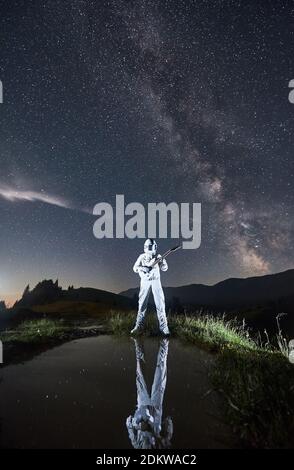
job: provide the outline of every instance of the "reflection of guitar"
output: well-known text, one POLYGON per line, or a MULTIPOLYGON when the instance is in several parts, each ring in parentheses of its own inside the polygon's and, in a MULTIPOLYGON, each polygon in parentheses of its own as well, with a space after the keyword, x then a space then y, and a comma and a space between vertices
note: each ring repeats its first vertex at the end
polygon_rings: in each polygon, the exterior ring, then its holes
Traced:
POLYGON ((149 263, 144 265, 144 273, 143 275, 145 279, 150 279, 152 271, 153 268, 158 264, 162 263, 162 262, 167 256, 173 252, 174 252, 181 248, 181 245, 178 245, 170 249, 161 256, 156 257, 155 260, 153 257, 149 263))

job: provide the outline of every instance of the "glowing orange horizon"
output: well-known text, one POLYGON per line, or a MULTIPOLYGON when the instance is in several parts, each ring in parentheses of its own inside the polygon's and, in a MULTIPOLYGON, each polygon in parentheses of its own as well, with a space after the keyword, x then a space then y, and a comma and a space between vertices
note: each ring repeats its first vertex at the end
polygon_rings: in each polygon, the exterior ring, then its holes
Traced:
POLYGON ((21 297, 21 294, 17 293, 16 294, 12 294, 0 295, 0 300, 4 301, 7 307, 9 307, 13 306, 16 301, 21 297))

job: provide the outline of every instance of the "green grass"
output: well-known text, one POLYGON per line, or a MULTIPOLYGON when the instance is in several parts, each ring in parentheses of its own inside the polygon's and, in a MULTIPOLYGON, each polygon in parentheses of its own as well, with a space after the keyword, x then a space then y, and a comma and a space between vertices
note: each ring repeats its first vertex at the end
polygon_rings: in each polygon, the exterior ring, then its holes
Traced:
MULTIPOLYGON (((125 335, 129 335, 131 331, 135 324, 136 318, 136 312, 124 313, 111 312, 111 314, 107 324, 109 329, 110 333, 121 336, 125 335)), ((147 315, 142 334, 145 336, 158 336, 158 326, 157 319, 152 315, 147 315)))
POLYGON ((171 318, 171 330, 175 335, 192 343, 201 344, 213 351, 219 351, 223 348, 245 348, 251 350, 257 347, 255 343, 250 337, 246 328, 240 326, 234 321, 226 321, 224 317, 225 316, 217 317, 210 315, 200 315, 194 316, 176 316, 171 318))
MULTIPOLYGON (((172 336, 179 337, 189 342, 200 344, 212 350, 219 351, 223 346, 232 347, 241 347, 250 349, 254 349, 257 347, 254 341, 250 339, 248 331, 244 328, 239 326, 235 321, 226 321, 224 317, 217 317, 210 315, 184 316, 177 315, 169 317, 169 326, 172 336)), ((110 332, 117 335, 129 335, 131 330, 135 324, 136 316, 135 312, 127 314, 113 312, 108 322, 110 332)), ((143 336, 154 336, 158 335, 158 323, 155 315, 148 315, 144 325, 143 336)))
MULTIPOLYGON (((216 353, 216 361, 211 373, 211 379, 213 386, 223 395, 223 410, 226 421, 233 429, 240 446, 254 448, 281 448, 294 447, 294 422, 293 418, 294 402, 294 367, 280 351, 273 346, 262 347, 250 336, 248 330, 234 321, 227 321, 224 316, 218 317, 198 314, 194 316, 170 316, 169 322, 170 329, 173 337, 178 337, 187 342, 198 345, 216 353)), ((112 333, 120 335, 129 334, 135 320, 135 314, 121 314, 113 314, 109 321, 109 328, 112 333)), ((144 330, 144 335, 151 336, 158 334, 157 322, 155 316, 147 318, 144 330)))
POLYGON ((4 342, 37 343, 43 343, 49 340, 56 339, 62 339, 65 335, 67 329, 61 321, 56 321, 49 319, 40 319, 36 320, 26 320, 13 330, 7 330, 6 332, 2 332, 0 339, 4 342))

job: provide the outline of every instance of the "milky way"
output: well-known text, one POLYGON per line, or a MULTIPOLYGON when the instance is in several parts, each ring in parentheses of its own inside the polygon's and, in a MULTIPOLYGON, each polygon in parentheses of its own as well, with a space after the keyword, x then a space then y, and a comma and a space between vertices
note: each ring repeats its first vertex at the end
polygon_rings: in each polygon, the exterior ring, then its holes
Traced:
MULTIPOLYGON (((89 285, 118 292, 137 283, 130 267, 142 248, 142 240, 96 240, 92 233, 93 217, 88 212, 98 201, 114 203, 116 194, 124 194, 127 202, 202 202, 202 244, 198 250, 177 252, 164 279, 164 285, 180 285, 194 282, 213 283, 228 277, 259 275, 292 268, 294 232, 293 203, 293 129, 294 107, 288 100, 288 83, 294 77, 293 50, 293 2, 189 1, 73 1, 27 2, 19 1, 2 3, 0 25, 1 29, 0 78, 3 84, 4 103, 0 105, 0 184, 1 244, 0 297, 16 296, 29 281, 32 285, 41 278, 59 278, 62 284, 89 285)), ((171 240, 159 240, 160 252, 169 248, 171 240)))

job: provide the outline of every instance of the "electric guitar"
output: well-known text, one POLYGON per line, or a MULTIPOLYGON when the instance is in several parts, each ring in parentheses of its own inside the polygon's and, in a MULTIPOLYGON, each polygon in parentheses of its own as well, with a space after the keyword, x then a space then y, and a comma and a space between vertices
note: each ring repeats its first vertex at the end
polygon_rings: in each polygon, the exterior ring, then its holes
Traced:
POLYGON ((149 271, 144 274, 144 278, 150 279, 152 274, 152 270, 156 265, 161 263, 167 256, 181 248, 181 245, 178 245, 170 249, 166 252, 163 255, 151 260, 148 264, 143 267, 149 269, 147 270, 149 271))

